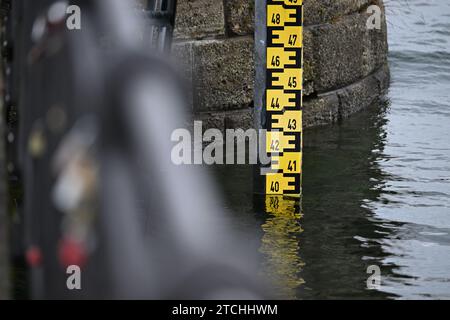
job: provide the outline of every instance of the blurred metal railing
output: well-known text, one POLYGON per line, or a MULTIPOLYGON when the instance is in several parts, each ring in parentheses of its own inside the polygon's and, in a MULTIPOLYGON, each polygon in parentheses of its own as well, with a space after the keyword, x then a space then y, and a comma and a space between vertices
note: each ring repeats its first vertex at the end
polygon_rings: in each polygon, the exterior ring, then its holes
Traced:
POLYGON ((215 200, 217 196, 209 177, 197 168, 174 166, 170 158, 170 133, 185 124, 184 96, 176 73, 161 53, 170 47, 177 1, 149 1, 144 22, 124 0, 95 1, 81 0, 72 2, 82 8, 82 31, 68 31, 62 19, 49 21, 49 16, 64 17, 64 1, 43 0, 39 1, 15 0, 12 7, 14 40, 13 53, 17 82, 11 82, 17 90, 18 128, 12 143, 18 156, 15 162, 22 175, 24 200, 20 207, 27 261, 30 267, 31 298, 253 298, 261 296, 249 252, 242 252, 243 245, 230 229, 215 200), (66 268, 70 265, 79 265, 83 271, 83 291, 70 291, 66 286, 66 268), (145 46, 139 36, 144 24, 151 27, 149 46, 145 46), (21 6, 27 1, 27 10, 21 6), (104 46, 104 41, 113 45, 104 46))
POLYGON ((176 14, 176 8, 177 0, 149 0, 147 6, 145 10, 147 15, 151 22, 151 29, 150 33, 153 39, 159 39, 152 42, 159 42, 163 49, 169 49, 171 45, 175 22, 176 14))

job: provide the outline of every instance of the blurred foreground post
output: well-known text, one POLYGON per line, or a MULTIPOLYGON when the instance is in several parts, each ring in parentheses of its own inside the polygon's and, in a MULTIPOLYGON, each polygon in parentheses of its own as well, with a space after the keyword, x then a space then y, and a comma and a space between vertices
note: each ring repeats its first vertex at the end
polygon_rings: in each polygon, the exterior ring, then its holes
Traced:
MULTIPOLYGON (((7 233, 8 223, 7 213, 6 206, 7 208, 6 169, 6 161, 4 137, 5 137, 3 116, 4 112, 4 108, 3 99, 0 99, 0 300, 7 299, 9 296, 9 253, 8 249, 9 243, 9 234, 7 233)), ((4 18, 9 7, 5 1, 0 0, 0 8, 2 21, 0 21, 0 28, 3 28, 4 22, 4 18)), ((4 55, 2 51, 0 55, 0 80, 0 92, 4 92, 3 65, 3 61, 4 55)))
MULTIPOLYGON (((7 201, 6 200, 6 187, 5 183, 6 179, 5 170, 5 161, 3 134, 3 120, 0 116, 0 184, 0 300, 8 298, 9 284, 9 267, 8 260, 9 256, 8 251, 8 237, 7 228, 8 224, 6 208, 7 201)), ((3 112, 3 107, 4 106, 0 105, 0 111, 3 112)), ((0 81, 1 84, 1 78, 0 81)))
POLYGON ((29 2, 21 23, 19 60, 21 69, 18 142, 24 185, 23 213, 25 253, 29 271, 30 297, 40 299, 87 299, 91 298, 166 299, 260 298, 268 292, 257 274, 257 258, 234 233, 226 215, 218 204, 218 194, 207 172, 193 166, 177 166, 171 159, 172 144, 170 138, 174 131, 183 127, 187 120, 184 86, 169 60, 165 49, 170 42, 175 5, 175 1, 150 2, 146 11, 136 11, 131 2, 120 0, 99 1, 75 0, 82 13, 82 29, 74 31, 66 28, 66 2, 53 0, 29 2), (73 284, 71 270, 78 270, 79 286, 73 284))

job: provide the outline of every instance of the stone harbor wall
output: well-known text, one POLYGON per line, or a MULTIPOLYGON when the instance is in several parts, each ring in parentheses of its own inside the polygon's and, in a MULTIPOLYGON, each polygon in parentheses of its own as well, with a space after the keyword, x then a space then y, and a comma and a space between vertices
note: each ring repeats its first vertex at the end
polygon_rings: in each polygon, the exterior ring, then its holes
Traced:
MULTIPOLYGON (((368 106, 389 86, 389 72, 387 62, 387 31, 382 0, 304 0, 305 19, 304 42, 304 126, 308 127, 336 122, 368 106), (369 15, 366 9, 373 4, 380 6, 383 10, 381 30, 368 30, 366 25, 369 15)), ((183 59, 189 68, 188 73, 192 79, 193 95, 191 103, 196 119, 203 120, 205 127, 223 128, 249 128, 253 126, 254 40, 254 0, 178 0, 178 7, 175 36, 175 50, 182 53, 183 59)))

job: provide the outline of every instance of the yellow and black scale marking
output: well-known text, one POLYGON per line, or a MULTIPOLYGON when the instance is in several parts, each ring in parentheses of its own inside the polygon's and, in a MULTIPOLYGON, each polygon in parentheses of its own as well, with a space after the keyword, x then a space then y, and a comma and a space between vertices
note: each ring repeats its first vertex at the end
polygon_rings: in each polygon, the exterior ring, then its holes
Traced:
POLYGON ((267 67, 265 100, 266 128, 267 132, 266 141, 266 151, 271 158, 270 173, 266 173, 265 184, 265 194, 294 197, 301 197, 302 169, 302 150, 303 146, 302 121, 303 54, 303 0, 267 0, 267 67))

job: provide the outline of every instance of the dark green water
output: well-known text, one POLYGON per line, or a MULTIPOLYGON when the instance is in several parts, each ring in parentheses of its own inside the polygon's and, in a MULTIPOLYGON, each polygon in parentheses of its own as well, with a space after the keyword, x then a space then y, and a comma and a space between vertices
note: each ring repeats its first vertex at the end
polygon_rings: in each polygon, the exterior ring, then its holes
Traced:
POLYGON ((229 167, 220 169, 229 207, 236 212, 235 224, 259 235, 258 245, 267 277, 276 279, 282 296, 301 299, 320 298, 438 298, 450 299, 450 4, 447 0, 414 1, 387 2, 390 38, 390 62, 392 81, 390 90, 386 97, 368 109, 337 125, 309 130, 305 133, 303 199, 302 205, 303 217, 295 217, 289 210, 289 205, 275 214, 264 212, 263 207, 252 203, 251 167, 229 167), (378 265, 381 270, 381 287, 377 290, 369 290, 366 285, 368 265, 378 265))

